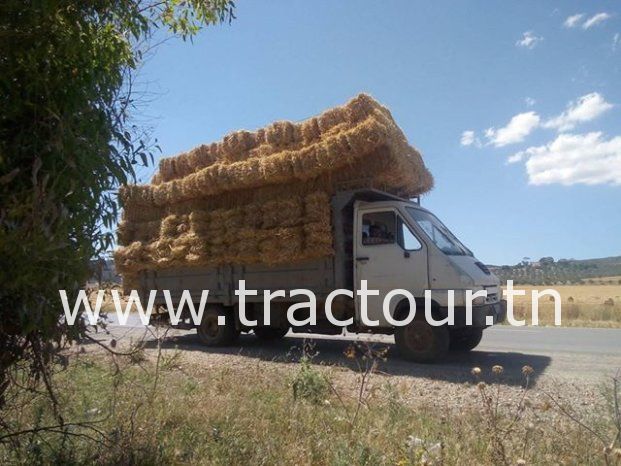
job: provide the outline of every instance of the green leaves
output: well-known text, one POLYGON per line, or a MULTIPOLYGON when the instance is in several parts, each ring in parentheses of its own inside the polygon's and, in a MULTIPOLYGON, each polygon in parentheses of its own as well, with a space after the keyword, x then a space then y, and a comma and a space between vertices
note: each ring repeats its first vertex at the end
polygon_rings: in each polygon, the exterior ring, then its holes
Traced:
POLYGON ((68 0, 32 0, 25 8, 23 0, 4 0, 0 5, 0 194, 0 388, 7 369, 19 359, 36 360, 35 371, 45 370, 40 361, 49 359, 47 341, 59 342, 76 338, 83 329, 67 328, 60 319, 62 311, 58 296, 58 289, 76 292, 90 275, 89 262, 100 253, 110 250, 113 244, 112 230, 118 218, 117 189, 120 185, 136 179, 135 165, 153 163, 155 146, 147 128, 132 124, 137 104, 133 91, 133 72, 139 66, 144 48, 155 30, 162 26, 185 39, 197 33, 202 27, 233 19, 234 2, 199 0, 98 0, 83 2, 68 0))
POLYGON ((184 41, 198 33, 202 26, 216 24, 235 19, 234 12, 235 5, 233 1, 229 0, 166 0, 152 5, 150 14, 159 15, 159 22, 168 27, 171 32, 182 37, 184 41))

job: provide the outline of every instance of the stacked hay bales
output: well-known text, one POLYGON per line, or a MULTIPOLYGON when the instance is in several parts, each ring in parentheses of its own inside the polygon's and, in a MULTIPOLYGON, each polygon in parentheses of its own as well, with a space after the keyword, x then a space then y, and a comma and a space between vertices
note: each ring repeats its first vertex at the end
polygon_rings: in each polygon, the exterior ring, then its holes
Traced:
POLYGON ((161 160, 158 172, 149 185, 130 185, 122 187, 120 195, 124 210, 118 233, 120 247, 115 254, 116 267, 129 284, 140 270, 157 268, 261 263, 275 264, 328 256, 333 252, 330 216, 330 198, 338 189, 377 188, 406 197, 423 193, 431 188, 433 181, 418 152, 409 145, 387 109, 367 95, 359 95, 347 104, 300 123, 278 122, 255 132, 239 131, 226 136, 221 142, 200 146, 186 153, 161 160))

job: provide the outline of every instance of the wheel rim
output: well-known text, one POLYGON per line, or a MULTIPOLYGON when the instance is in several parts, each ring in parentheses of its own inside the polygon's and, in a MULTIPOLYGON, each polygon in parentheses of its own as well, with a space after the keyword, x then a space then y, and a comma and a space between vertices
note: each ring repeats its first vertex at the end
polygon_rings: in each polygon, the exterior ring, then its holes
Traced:
POLYGON ((408 346, 414 351, 419 352, 424 352, 429 350, 433 344, 434 337, 433 332, 430 326, 414 323, 405 330, 405 335, 408 346))

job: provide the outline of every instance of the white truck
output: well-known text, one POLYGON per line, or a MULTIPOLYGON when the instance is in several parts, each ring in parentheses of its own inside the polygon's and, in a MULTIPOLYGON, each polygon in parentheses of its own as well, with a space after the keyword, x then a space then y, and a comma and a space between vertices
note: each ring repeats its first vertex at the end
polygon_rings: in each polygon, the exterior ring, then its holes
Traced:
MULTIPOLYGON (((158 290, 156 305, 165 306, 162 291, 168 289, 173 302, 179 303, 183 290, 189 290, 193 301, 198 304, 203 290, 209 290, 207 305, 200 325, 193 324, 187 307, 183 311, 179 327, 197 327, 199 338, 206 345, 215 346, 232 344, 240 333, 253 331, 258 338, 267 340, 281 338, 289 331, 335 335, 341 334, 344 329, 330 322, 322 306, 329 294, 337 289, 352 290, 354 299, 335 299, 331 308, 339 320, 353 319, 348 332, 394 334, 397 349, 405 358, 417 362, 433 362, 445 356, 450 351, 467 351, 476 347, 481 340, 484 328, 504 320, 506 311, 499 279, 462 244, 435 215, 420 206, 418 201, 403 199, 379 190, 364 189, 338 192, 331 200, 333 236, 335 255, 321 259, 275 266, 257 265, 228 265, 219 267, 155 270, 142 271, 139 278, 141 299, 146 300, 150 290, 158 290), (264 308, 263 290, 293 290, 302 288, 308 289, 316 295, 318 314, 316 325, 290 327, 286 315, 288 308, 304 298, 298 296, 274 298, 270 305, 270 326, 262 325, 264 308), (383 310, 383 299, 388 292, 397 289, 408 290, 415 299, 417 310, 415 319, 406 326, 394 326, 389 323, 383 310), (243 325, 239 311, 239 296, 235 293, 240 280, 244 280, 246 289, 258 290, 258 294, 245 297, 245 316, 250 320, 258 320, 258 327, 243 325), (377 326, 364 325, 361 313, 361 297, 356 293, 364 280, 370 289, 379 290, 379 294, 366 297, 368 321, 379 321, 377 326), (441 320, 447 317, 450 299, 454 306, 454 323, 432 326, 424 316, 426 289, 433 319, 441 320), (468 290, 472 293, 483 290, 487 293, 472 300, 471 325, 467 325, 467 307, 468 290)), ((403 296, 395 296, 389 303, 389 315, 395 320, 403 320, 410 311, 410 301, 403 296)))

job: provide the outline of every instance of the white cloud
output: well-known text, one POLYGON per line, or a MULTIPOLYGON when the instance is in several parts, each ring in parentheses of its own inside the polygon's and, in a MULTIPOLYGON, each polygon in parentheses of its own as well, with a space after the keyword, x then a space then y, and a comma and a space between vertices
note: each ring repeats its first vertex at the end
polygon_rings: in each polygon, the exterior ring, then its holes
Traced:
MULTIPOLYGON (((498 148, 517 143, 523 142, 533 131, 539 127, 558 130, 560 132, 565 132, 574 129, 578 124, 592 121, 615 106, 607 101, 602 95, 596 92, 592 92, 568 103, 565 111, 546 121, 542 121, 538 113, 532 110, 514 115, 506 125, 500 128, 491 127, 482 132, 487 140, 486 145, 491 145, 498 148)), ((474 130, 467 130, 462 132, 460 143, 464 146, 471 146, 482 147, 483 145, 474 130)), ((512 156, 508 159, 508 163, 516 163, 523 159, 527 152, 523 151, 512 156)), ((536 103, 535 99, 526 96, 525 100, 526 106, 532 106, 536 103)))
POLYGON ((531 111, 514 115, 506 126, 498 129, 492 128, 488 128, 485 132, 485 136, 489 139, 490 143, 496 147, 502 147, 511 144, 521 142, 536 128, 539 126, 540 118, 536 112, 531 111))
POLYGON ((613 35, 612 47, 612 51, 614 52, 618 49, 621 44, 621 37, 619 33, 615 33, 614 37, 613 35))
POLYGON ((613 15, 609 15, 611 14, 605 12, 601 12, 594 15, 588 19, 582 24, 582 28, 586 30, 609 19, 613 15))
POLYGON ((589 185, 604 184, 621 185, 621 136, 617 136, 607 140, 603 138, 601 132, 593 132, 585 134, 559 134, 557 138, 546 145, 531 147, 512 156, 508 161, 514 163, 526 158, 526 168, 530 183, 535 185, 554 184, 570 185, 579 184, 585 184, 589 185))
POLYGON ((537 36, 531 31, 527 31, 523 33, 522 38, 516 42, 516 46, 525 48, 532 49, 540 42, 543 40, 543 37, 537 36))
POLYGON ((522 161, 524 157, 524 155, 523 151, 510 156, 507 160, 507 163, 510 164, 516 163, 522 161))
POLYGON ((545 122, 543 126, 547 128, 554 128, 560 131, 565 131, 573 129, 579 123, 587 122, 593 120, 613 107, 613 105, 607 102, 601 94, 594 92, 580 97, 577 101, 569 103, 566 110, 559 115, 545 122))
POLYGON ((460 143, 463 146, 468 146, 472 145, 475 141, 475 132, 471 130, 465 130, 467 131, 463 131, 461 136, 460 143))
POLYGON ((578 14, 572 15, 566 18, 565 23, 564 21, 564 26, 568 28, 573 28, 577 26, 583 18, 584 14, 580 13, 578 14))

